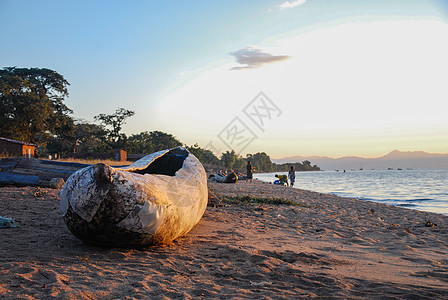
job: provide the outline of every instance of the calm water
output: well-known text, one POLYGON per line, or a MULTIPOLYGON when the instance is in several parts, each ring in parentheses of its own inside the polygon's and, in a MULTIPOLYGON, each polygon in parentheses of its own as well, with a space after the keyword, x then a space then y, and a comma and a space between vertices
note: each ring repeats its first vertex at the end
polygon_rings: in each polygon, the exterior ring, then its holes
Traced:
MULTIPOLYGON (((296 187, 317 192, 334 194, 339 196, 348 197, 390 204, 414 209, 438 213, 448 215, 448 169, 417 169, 413 170, 372 170, 339 172, 333 171, 309 172, 296 172, 296 187)), ((275 180, 274 174, 287 174, 286 173, 271 173, 255 174, 254 177, 262 181, 271 182, 275 180)))

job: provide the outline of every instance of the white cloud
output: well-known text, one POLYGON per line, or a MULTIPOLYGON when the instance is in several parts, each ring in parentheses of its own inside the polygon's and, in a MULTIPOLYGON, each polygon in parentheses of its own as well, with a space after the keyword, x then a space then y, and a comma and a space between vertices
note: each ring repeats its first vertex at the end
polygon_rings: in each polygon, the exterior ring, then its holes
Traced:
POLYGON ((306 0, 297 0, 293 1, 287 1, 285 2, 280 5, 280 9, 293 8, 295 7, 303 4, 306 3, 306 0))
POLYGON ((230 70, 235 70, 254 69, 266 64, 278 62, 288 59, 291 56, 281 55, 273 55, 269 53, 264 52, 258 48, 252 47, 246 47, 230 54, 235 56, 237 62, 243 65, 243 66, 234 67, 230 70))

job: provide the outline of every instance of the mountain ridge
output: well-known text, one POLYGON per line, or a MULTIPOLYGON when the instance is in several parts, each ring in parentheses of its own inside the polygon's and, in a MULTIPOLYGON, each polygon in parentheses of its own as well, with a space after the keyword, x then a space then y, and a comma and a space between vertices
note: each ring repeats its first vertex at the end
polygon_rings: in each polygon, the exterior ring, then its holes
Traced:
POLYGON ((333 158, 326 156, 293 156, 276 159, 272 159, 272 161, 278 164, 285 163, 302 162, 300 161, 308 160, 317 165, 323 170, 340 169, 358 169, 362 168, 367 169, 409 168, 448 168, 448 154, 434 153, 430 153, 422 151, 400 151, 396 149, 382 156, 374 158, 368 158, 357 156, 345 156, 337 158, 333 158))

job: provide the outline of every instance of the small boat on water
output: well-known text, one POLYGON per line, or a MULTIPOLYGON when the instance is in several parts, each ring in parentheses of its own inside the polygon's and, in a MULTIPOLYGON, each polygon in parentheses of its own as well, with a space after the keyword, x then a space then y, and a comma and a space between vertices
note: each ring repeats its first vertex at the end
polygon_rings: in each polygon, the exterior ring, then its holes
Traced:
POLYGON ((184 148, 179 147, 173 149, 163 150, 146 156, 129 166, 116 168, 103 164, 99 164, 87 167, 77 171, 70 176, 61 192, 61 207, 66 225, 75 236, 85 241, 97 244, 126 247, 165 244, 189 232, 200 220, 206 209, 208 198, 207 179, 205 171, 202 165, 196 157, 184 148))

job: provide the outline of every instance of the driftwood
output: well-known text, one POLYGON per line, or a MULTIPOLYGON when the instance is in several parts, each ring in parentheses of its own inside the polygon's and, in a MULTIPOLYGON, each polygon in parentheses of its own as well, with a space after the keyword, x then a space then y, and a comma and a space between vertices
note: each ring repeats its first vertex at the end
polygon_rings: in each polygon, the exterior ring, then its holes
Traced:
POLYGON ((50 187, 50 181, 54 178, 62 178, 65 182, 71 174, 78 170, 90 165, 87 164, 63 162, 22 157, 24 158, 6 158, 0 160, 0 186, 10 185, 23 186, 35 186, 50 187))

